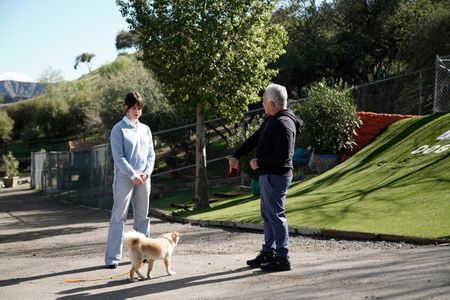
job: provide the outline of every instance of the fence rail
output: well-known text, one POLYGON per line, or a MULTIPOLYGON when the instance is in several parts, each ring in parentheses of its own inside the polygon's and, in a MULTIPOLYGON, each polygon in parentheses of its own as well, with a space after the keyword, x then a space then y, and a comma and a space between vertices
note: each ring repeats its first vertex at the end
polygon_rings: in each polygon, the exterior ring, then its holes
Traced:
MULTIPOLYGON (((112 186, 114 170, 112 157, 109 144, 105 144, 94 147, 90 150, 69 152, 32 152, 31 157, 31 188, 39 189, 60 200, 68 201, 78 205, 83 205, 105 209, 111 209, 113 201, 112 186)), ((164 193, 194 188, 195 172, 195 165, 191 164, 173 169, 166 167, 156 169, 151 177, 152 183, 152 198, 160 197, 164 193)), ((242 179, 227 177, 227 157, 220 157, 207 161, 209 186, 215 186, 232 183, 242 179)))
MULTIPOLYGON (((86 151, 64 152, 66 151, 35 152, 31 153, 31 187, 43 190, 60 199, 79 204, 109 209, 112 205, 113 162, 109 144, 103 144, 86 151)), ((358 111, 368 111, 382 113, 407 114, 429 114, 435 112, 450 111, 450 59, 437 57, 436 67, 408 73, 351 88, 358 111)), ((181 190, 194 187, 195 173, 195 123, 181 126, 153 133, 157 155, 157 163, 152 179, 152 196, 156 197, 164 192, 181 190)), ((227 178, 227 163, 226 156, 231 154, 231 150, 226 147, 226 136, 232 134, 236 128, 227 128, 228 124, 223 117, 207 121, 207 157, 213 157, 207 162, 208 179, 211 184, 224 184, 236 179, 227 178)), ((263 108, 257 108, 245 114, 244 123, 248 123, 265 113, 263 108)), ((239 181, 243 184, 247 178, 243 177, 239 181)), ((289 102, 299 102, 308 99, 300 99, 289 102)))

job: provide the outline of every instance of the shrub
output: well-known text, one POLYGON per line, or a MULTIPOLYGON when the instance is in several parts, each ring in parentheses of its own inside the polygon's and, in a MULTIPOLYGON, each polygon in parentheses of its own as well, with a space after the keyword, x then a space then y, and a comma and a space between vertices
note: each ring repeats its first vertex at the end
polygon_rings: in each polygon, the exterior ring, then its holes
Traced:
POLYGON ((13 156, 11 152, 10 152, 6 155, 2 155, 2 160, 5 171, 5 176, 8 177, 13 177, 19 175, 19 161, 13 156))
POLYGON ((298 106, 297 114, 303 119, 306 133, 309 137, 311 145, 314 147, 314 152, 322 154, 340 154, 347 149, 351 149, 355 144, 353 138, 355 131, 362 123, 356 113, 356 108, 352 97, 349 91, 345 91, 335 88, 327 87, 324 81, 311 85, 308 91, 308 99, 298 106))
POLYGON ((5 141, 9 141, 11 137, 11 133, 13 129, 14 125, 14 122, 8 115, 5 111, 0 110, 0 141, 4 142, 5 141))

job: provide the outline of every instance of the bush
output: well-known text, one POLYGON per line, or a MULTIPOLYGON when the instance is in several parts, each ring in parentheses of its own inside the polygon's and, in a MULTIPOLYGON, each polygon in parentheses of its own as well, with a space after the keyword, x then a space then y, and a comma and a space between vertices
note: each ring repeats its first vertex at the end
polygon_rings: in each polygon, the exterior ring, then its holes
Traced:
POLYGON ((10 152, 6 155, 2 155, 2 160, 5 171, 5 176, 10 178, 19 175, 19 161, 13 156, 11 152, 10 152))
POLYGON ((362 124, 356 113, 356 109, 353 98, 351 96, 349 91, 343 91, 336 88, 327 87, 324 81, 311 85, 308 91, 308 99, 298 106, 297 114, 303 119, 306 133, 309 137, 311 145, 314 147, 314 152, 320 154, 340 154, 354 146, 353 136, 356 129, 362 124))
POLYGON ((123 118, 125 111, 124 112, 123 102, 126 94, 132 91, 138 91, 143 98, 145 104, 142 115, 140 119, 141 122, 148 125, 154 131, 159 130, 166 120, 160 120, 159 115, 170 108, 166 100, 160 92, 159 84, 154 77, 151 72, 144 68, 141 62, 129 57, 120 57, 117 61, 107 68, 102 69, 101 76, 97 83, 97 87, 100 93, 99 100, 101 107, 100 115, 104 132, 108 136, 111 129, 114 125, 123 118))
POLYGON ((11 132, 12 132, 14 126, 14 122, 8 115, 5 111, 0 110, 0 141, 4 142, 5 141, 9 141, 11 136, 11 132))

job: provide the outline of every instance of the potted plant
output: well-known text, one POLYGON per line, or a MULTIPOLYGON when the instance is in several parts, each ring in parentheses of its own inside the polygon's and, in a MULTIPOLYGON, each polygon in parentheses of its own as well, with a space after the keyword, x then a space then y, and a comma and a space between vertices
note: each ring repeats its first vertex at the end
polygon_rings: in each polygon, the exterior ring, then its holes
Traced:
POLYGON ((317 170, 320 173, 324 172, 340 162, 341 154, 355 145, 353 138, 357 128, 362 124, 356 112, 356 107, 350 90, 345 91, 334 87, 328 87, 324 80, 311 86, 308 91, 308 98, 297 107, 297 113, 303 120, 306 133, 309 137, 314 153, 313 155, 317 170))
POLYGON ((3 179, 3 183, 4 181, 5 188, 13 187, 17 185, 18 178, 19 172, 19 161, 13 156, 11 152, 10 152, 6 155, 2 155, 2 161, 4 168, 5 172, 5 176, 3 179))

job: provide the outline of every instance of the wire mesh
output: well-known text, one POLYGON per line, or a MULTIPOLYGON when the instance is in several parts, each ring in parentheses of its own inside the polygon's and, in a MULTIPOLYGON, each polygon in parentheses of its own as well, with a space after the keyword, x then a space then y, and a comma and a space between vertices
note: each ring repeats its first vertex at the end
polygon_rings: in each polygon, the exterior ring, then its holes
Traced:
POLYGON ((414 114, 418 115, 429 114, 433 112, 434 69, 429 68, 418 71, 404 74, 354 87, 352 89, 353 94, 358 111, 362 111, 379 113, 398 114, 414 114))
POLYGON ((441 58, 438 56, 436 57, 435 72, 435 81, 434 104, 434 112, 441 113, 446 112, 450 112, 450 58, 441 58))
MULTIPOLYGON (((31 152, 31 182, 32 188, 40 189, 59 199, 82 205, 110 209, 113 203, 112 186, 114 170, 111 152, 109 144, 95 146, 90 150, 67 152, 31 152)), ((440 58, 436 64, 436 69, 425 69, 351 88, 358 111, 398 114, 429 114, 433 112, 449 111, 450 76, 449 59, 440 58)), ((155 168, 151 177, 152 183, 152 198, 160 197, 166 193, 194 189, 195 181, 195 124, 190 124, 153 133, 156 156, 155 168)), ((264 115, 262 107, 247 112, 241 124, 230 124, 223 118, 217 118, 206 122, 206 147, 208 183, 209 187, 224 185, 232 183, 249 184, 251 179, 243 174, 237 177, 228 177, 228 164, 227 157, 235 151, 228 144, 228 138, 236 134, 237 128, 254 122, 264 115)))
MULTIPOLYGON (((56 198, 76 204, 105 209, 111 209, 113 201, 112 188, 114 169, 110 145, 104 144, 85 151, 59 152, 32 152, 31 157, 31 184, 32 188, 43 190, 56 198)), ((152 183, 151 198, 157 198, 167 193, 194 189, 195 181, 195 125, 154 133, 154 140, 156 156, 155 168, 151 178, 152 183)), ((250 182, 247 177, 228 177, 228 156, 233 151, 227 145, 227 137, 234 132, 234 128, 228 128, 226 124, 222 124, 219 119, 214 122, 209 122, 206 133, 207 147, 207 165, 208 183, 209 187, 225 185, 232 183, 241 183, 250 182)))

